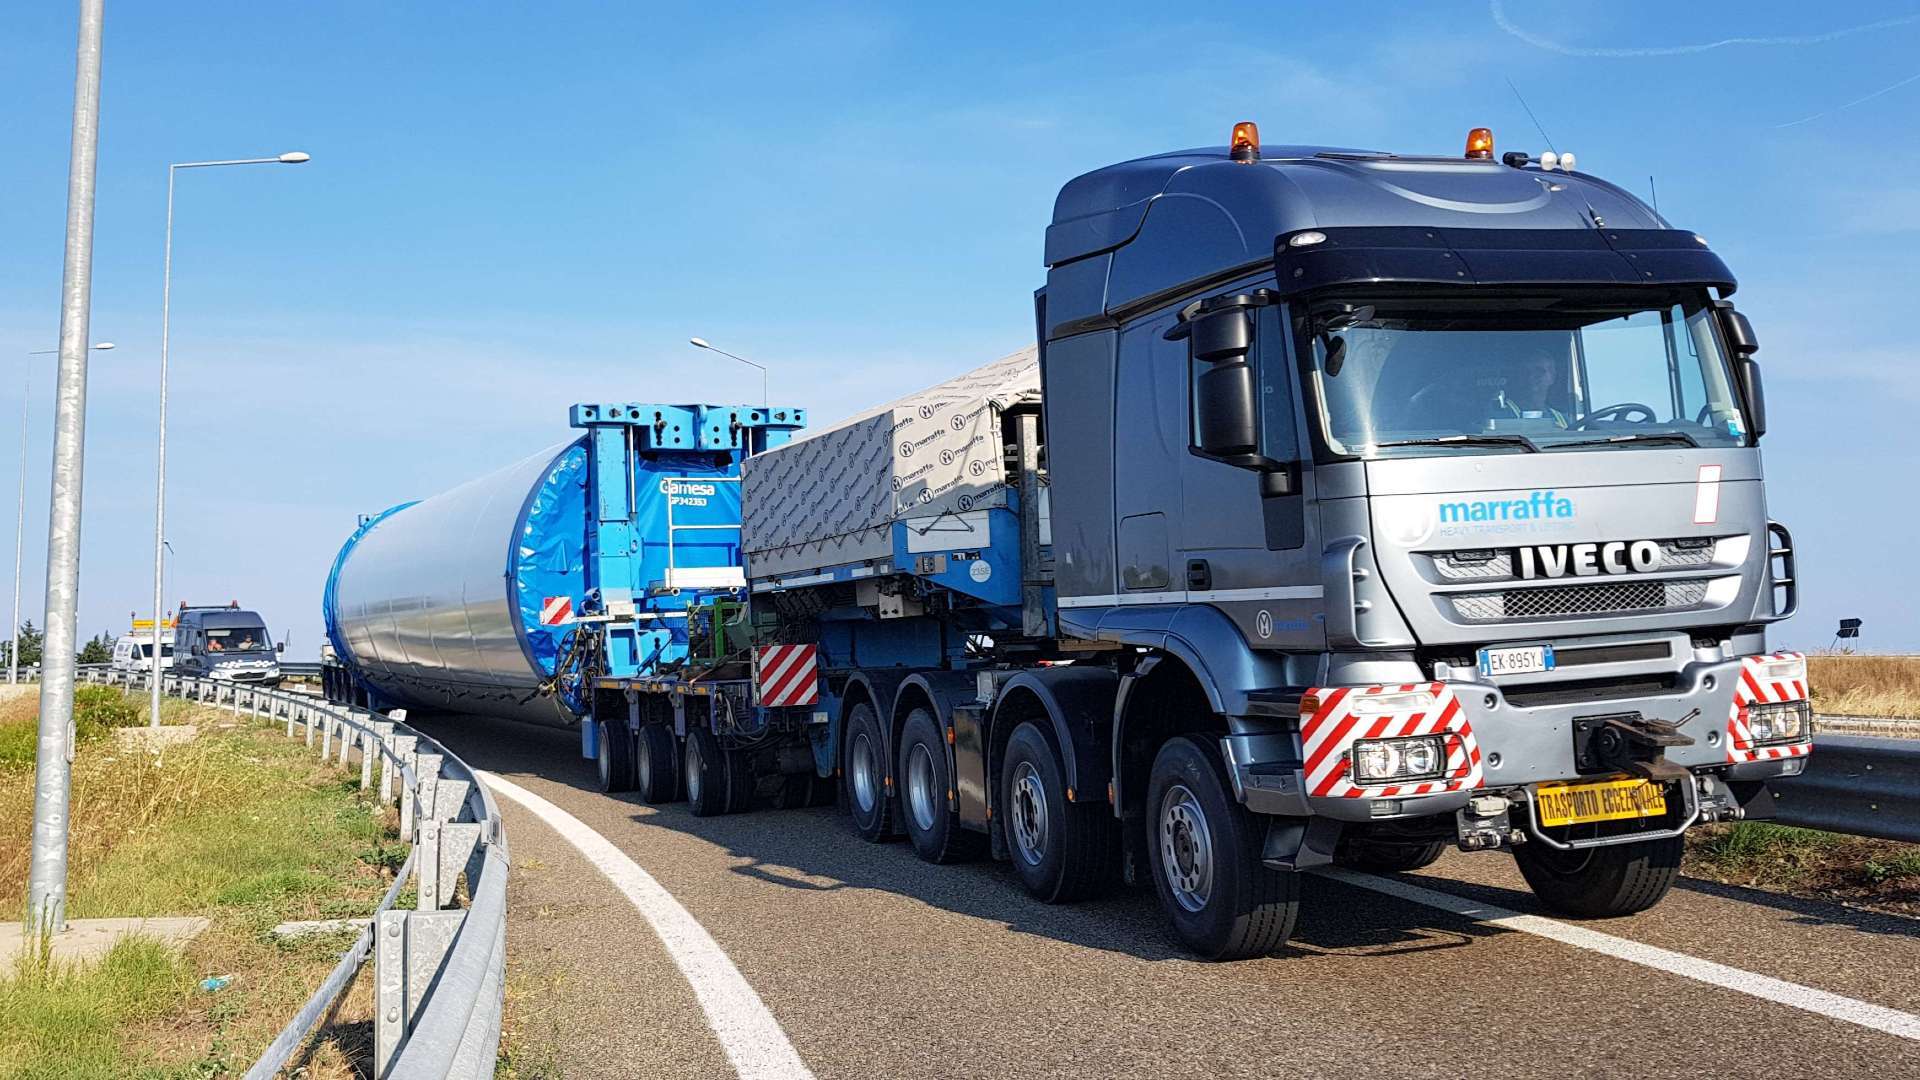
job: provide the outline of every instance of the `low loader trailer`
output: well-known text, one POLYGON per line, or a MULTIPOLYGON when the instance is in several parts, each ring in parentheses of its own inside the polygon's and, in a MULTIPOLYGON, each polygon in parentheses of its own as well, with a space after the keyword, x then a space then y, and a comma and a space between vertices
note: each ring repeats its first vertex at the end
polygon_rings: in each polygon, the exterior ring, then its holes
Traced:
POLYGON ((1047 234, 1035 347, 820 431, 793 408, 579 404, 569 448, 364 524, 337 563, 327 596, 329 635, 352 692, 372 702, 576 723, 604 788, 709 814, 838 801, 861 837, 905 840, 923 860, 1004 859, 1039 900, 1070 902, 1128 882, 1153 889, 1178 939, 1200 956, 1225 960, 1273 952, 1296 924, 1300 872, 1333 863, 1396 872, 1427 866, 1447 848, 1510 852, 1543 905, 1574 917, 1621 916, 1656 904, 1674 880, 1689 827, 1768 813, 1767 781, 1805 768, 1812 729, 1804 658, 1769 647, 1766 630, 1798 606, 1791 537, 1767 513, 1758 444, 1767 429, 1754 330, 1730 302, 1736 279, 1704 240, 1564 158, 1493 154, 1491 133, 1476 128, 1462 158, 1313 147, 1268 147, 1243 123, 1226 146, 1146 157, 1084 174, 1061 189, 1047 234))

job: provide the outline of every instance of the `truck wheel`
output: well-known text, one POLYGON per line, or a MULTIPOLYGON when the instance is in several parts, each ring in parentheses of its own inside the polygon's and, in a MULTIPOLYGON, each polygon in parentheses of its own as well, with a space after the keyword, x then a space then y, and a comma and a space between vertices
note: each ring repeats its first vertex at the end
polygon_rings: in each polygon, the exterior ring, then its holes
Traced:
POLYGON ((1233 960, 1265 955, 1284 945, 1295 925, 1299 906, 1298 875, 1265 867, 1262 859, 1264 832, 1257 821, 1230 797, 1219 754, 1208 742, 1185 736, 1170 740, 1160 750, 1152 766, 1146 799, 1146 844, 1159 903, 1183 942, 1206 960, 1233 960))
POLYGON ((885 788, 884 777, 885 763, 884 742, 875 713, 869 704, 862 702, 851 709, 846 729, 847 741, 843 773, 848 805, 856 831, 867 840, 877 842, 894 836, 891 799, 885 788))
POLYGON ((683 775, 685 779, 687 799, 692 813, 699 817, 719 816, 728 812, 728 785, 726 755, 711 732, 703 728, 691 728, 685 741, 683 775))
POLYGON ((1023 722, 1014 730, 1008 742, 1002 774, 1002 820, 1011 861, 1029 893, 1046 903, 1061 903, 1090 898, 1103 890, 1110 880, 1115 863, 1113 818, 1103 806, 1072 804, 1065 799, 1064 771, 1049 741, 1034 722, 1023 722))
POLYGON ((636 787, 643 801, 654 806, 680 800, 680 755, 671 731, 662 723, 648 723, 641 727, 636 756, 636 787))
POLYGON ((1684 845, 1680 837, 1572 851, 1560 851, 1534 841, 1514 848, 1517 865, 1537 898, 1551 910, 1576 917, 1613 917, 1636 913, 1652 907, 1664 897, 1678 874, 1684 845))
POLYGON ((596 720, 598 751, 596 757, 597 774, 600 790, 607 793, 623 792, 632 789, 634 772, 632 740, 624 723, 617 724, 596 720))
POLYGON ((1407 872, 1420 869, 1432 864, 1443 854, 1447 845, 1446 841, 1417 842, 1395 841, 1380 841, 1357 839, 1348 843, 1336 858, 1339 863, 1356 869, 1373 872, 1407 872))
POLYGON ((727 788, 725 813, 742 813, 753 809, 757 794, 757 778, 754 771, 752 756, 743 750, 735 749, 723 751, 727 788))
POLYGON ((930 713, 919 707, 910 712, 903 730, 897 775, 900 779, 902 823, 918 857, 933 863, 949 863, 977 857, 984 835, 962 829, 949 809, 948 795, 952 788, 945 742, 930 713))

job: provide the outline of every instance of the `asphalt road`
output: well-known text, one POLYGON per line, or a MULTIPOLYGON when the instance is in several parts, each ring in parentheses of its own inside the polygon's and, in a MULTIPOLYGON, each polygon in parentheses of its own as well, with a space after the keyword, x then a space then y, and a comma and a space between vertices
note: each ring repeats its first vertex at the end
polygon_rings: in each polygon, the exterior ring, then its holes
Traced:
MULTIPOLYGON (((834 808, 696 819, 681 805, 658 808, 596 792, 574 733, 484 719, 444 719, 419 724, 476 768, 494 772, 571 814, 637 863, 705 928, 778 1023, 806 1068, 819 1077, 1675 1076, 1679 1077, 1920 1076, 1920 986, 1920 922, 1687 880, 1651 913, 1584 926, 1625 941, 1624 951, 1729 966, 1750 977, 1707 981, 1317 875, 1306 882, 1300 928, 1286 953, 1231 965, 1190 961, 1164 932, 1150 893, 1127 892, 1095 902, 1055 908, 1029 899, 1004 864, 925 865, 902 843, 871 845, 855 837, 834 808), (1752 988, 1796 983, 1772 1000, 1752 988), (1865 1002, 1864 1023, 1837 1019, 1865 1002)), ((514 854, 507 947, 523 1071, 572 1077, 729 1077, 737 1073, 688 978, 631 900, 581 850, 518 802, 500 799, 514 854)), ((1540 914, 1507 856, 1452 853, 1423 873, 1384 879, 1522 913, 1540 914)))

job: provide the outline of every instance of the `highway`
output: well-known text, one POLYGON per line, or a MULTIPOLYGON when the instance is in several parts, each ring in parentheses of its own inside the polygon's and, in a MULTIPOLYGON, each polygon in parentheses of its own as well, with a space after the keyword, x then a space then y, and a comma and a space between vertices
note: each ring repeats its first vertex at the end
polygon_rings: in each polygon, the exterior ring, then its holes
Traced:
POLYGON ((1285 954, 1224 966, 1190 961, 1169 941, 1149 893, 1130 891, 1080 906, 1050 907, 1027 898, 1003 864, 924 865, 901 843, 876 847, 854 837, 835 808, 694 819, 682 804, 660 808, 597 792, 572 732, 462 716, 419 723, 476 768, 494 773, 513 851, 508 938, 513 1047, 525 1074, 622 1077, 778 1077, 1767 1076, 1920 1076, 1920 922, 1689 880, 1649 914, 1588 925, 1541 918, 1508 857, 1452 854, 1419 875, 1309 879, 1299 931, 1285 954))

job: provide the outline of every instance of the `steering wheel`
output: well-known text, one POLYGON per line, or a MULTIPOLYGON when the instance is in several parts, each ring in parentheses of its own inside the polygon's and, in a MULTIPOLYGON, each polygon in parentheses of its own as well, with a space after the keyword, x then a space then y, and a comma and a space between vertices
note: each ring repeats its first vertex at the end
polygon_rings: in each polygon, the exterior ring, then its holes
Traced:
POLYGON ((1615 420, 1632 423, 1652 423, 1656 418, 1656 413, 1650 406, 1635 402, 1625 402, 1608 406, 1589 413, 1574 426, 1585 429, 1591 422, 1598 420, 1615 420))

